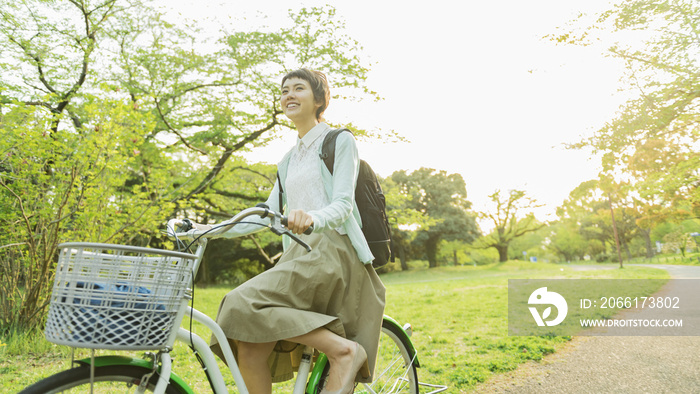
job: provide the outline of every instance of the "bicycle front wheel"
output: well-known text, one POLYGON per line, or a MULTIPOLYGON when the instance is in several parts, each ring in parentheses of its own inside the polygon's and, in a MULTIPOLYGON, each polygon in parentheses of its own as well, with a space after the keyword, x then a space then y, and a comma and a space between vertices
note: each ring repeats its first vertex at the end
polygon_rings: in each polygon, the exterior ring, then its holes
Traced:
MULTIPOLYGON (((56 374, 48 377, 24 389, 18 394, 42 394, 65 393, 103 393, 107 394, 118 393, 136 393, 143 378, 151 373, 150 369, 138 366, 120 365, 103 366, 94 368, 94 378, 91 385, 90 365, 83 365, 56 374)), ((152 393, 159 378, 157 371, 149 378, 145 390, 152 393)), ((180 394, 181 392, 172 382, 166 389, 167 394, 180 394)))
POLYGON ((361 384, 356 387, 355 393, 394 393, 419 394, 419 387, 416 366, 408 350, 409 346, 408 339, 403 332, 398 332, 397 328, 385 322, 383 322, 373 382, 368 384, 361 384))

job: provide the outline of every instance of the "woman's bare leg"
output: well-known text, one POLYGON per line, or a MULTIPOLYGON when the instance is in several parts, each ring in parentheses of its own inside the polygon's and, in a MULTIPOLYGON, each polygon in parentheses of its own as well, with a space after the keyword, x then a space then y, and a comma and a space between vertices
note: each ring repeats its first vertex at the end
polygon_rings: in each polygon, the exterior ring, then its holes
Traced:
POLYGON ((249 393, 254 394, 270 394, 272 389, 271 373, 267 361, 274 348, 276 342, 262 343, 252 343, 238 341, 238 353, 239 367, 249 393))
POLYGON ((355 342, 342 337, 325 328, 319 328, 306 334, 296 337, 287 339, 288 341, 302 344, 316 349, 325 354, 328 358, 331 366, 326 384, 325 389, 331 391, 341 389, 343 383, 347 378, 347 374, 353 374, 352 379, 356 372, 352 370, 353 363, 357 349, 355 342))

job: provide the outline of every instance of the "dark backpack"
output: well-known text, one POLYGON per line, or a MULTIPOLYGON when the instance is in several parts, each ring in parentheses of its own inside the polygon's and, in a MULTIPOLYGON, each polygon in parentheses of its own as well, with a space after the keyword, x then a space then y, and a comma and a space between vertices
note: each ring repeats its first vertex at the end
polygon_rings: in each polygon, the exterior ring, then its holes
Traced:
MULTIPOLYGON (((391 234, 388 219, 386 215, 386 208, 385 197, 375 173, 366 161, 361 160, 355 193, 355 200, 360 216, 362 224, 362 230, 374 258, 372 265, 375 269, 381 267, 394 260, 392 249, 391 234)), ((335 143, 338 135, 345 131, 352 133, 349 129, 336 129, 330 131, 323 140, 321 157, 332 176, 335 156, 335 143)), ((280 213, 282 210, 282 184, 277 173, 280 192, 280 213)))
MULTIPOLYGON (((372 253, 375 258, 372 263, 373 267, 378 268, 387 264, 389 260, 394 261, 394 257, 391 248, 391 235, 389 223, 386 214, 386 204, 384 195, 375 173, 367 162, 360 160, 359 172, 355 192, 355 199, 361 219, 363 233, 372 253)), ((330 131, 323 140, 321 157, 332 176, 335 156, 335 143, 338 135, 345 131, 352 133, 350 130, 343 128, 330 131)))

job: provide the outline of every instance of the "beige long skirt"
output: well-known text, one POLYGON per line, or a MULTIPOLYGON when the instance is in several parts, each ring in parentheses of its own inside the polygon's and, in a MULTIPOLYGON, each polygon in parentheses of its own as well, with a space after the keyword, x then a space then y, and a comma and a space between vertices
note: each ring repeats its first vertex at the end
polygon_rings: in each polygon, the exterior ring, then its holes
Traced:
MULTIPOLYGON (((373 375, 385 302, 385 288, 371 265, 365 265, 360 262, 349 238, 333 230, 302 237, 314 249, 310 253, 294 242, 273 268, 251 279, 227 294, 221 302, 216 321, 221 326, 238 362, 237 341, 264 343, 278 341, 268 361, 273 382, 277 382, 292 379, 299 364, 304 347, 284 340, 308 333, 320 327, 324 327, 339 335, 362 344, 367 353, 371 376, 365 380, 358 374, 356 382, 370 382, 373 375)), ((217 340, 212 337, 210 345, 215 354, 224 359, 217 340)))

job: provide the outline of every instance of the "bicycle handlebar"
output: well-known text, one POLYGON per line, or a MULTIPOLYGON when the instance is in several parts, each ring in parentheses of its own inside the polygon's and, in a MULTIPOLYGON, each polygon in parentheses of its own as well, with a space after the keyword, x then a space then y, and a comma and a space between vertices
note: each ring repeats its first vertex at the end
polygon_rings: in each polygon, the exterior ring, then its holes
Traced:
MULTIPOLYGON (((238 213, 232 218, 217 225, 213 229, 207 230, 188 229, 186 232, 176 232, 176 229, 182 228, 187 219, 172 219, 167 222, 167 236, 172 239, 190 239, 194 240, 202 238, 214 238, 224 233, 250 216, 256 215, 262 218, 270 217, 270 224, 266 226, 274 233, 278 235, 287 235, 296 242, 305 247, 307 251, 311 251, 311 247, 286 228, 288 218, 280 213, 272 210, 264 204, 258 204, 256 207, 248 208, 238 213)), ((303 233, 309 235, 313 230, 313 224, 303 233)))

